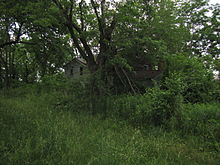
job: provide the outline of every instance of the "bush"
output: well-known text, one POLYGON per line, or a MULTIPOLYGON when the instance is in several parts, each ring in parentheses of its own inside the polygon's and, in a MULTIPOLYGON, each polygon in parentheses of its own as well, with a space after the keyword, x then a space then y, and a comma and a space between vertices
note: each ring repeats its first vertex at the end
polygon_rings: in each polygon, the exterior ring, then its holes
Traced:
POLYGON ((181 116, 182 105, 183 101, 181 94, 181 83, 177 82, 176 81, 176 80, 167 79, 166 81, 167 83, 172 81, 173 83, 172 85, 170 82, 169 87, 167 84, 167 89, 160 89, 159 87, 155 87, 147 90, 147 92, 143 95, 129 96, 125 96, 121 97, 114 102, 113 112, 114 111, 116 111, 119 115, 120 116, 129 120, 138 125, 151 125, 151 124, 159 126, 164 125, 168 126, 169 123, 174 120, 178 121, 181 116))
POLYGON ((217 150, 219 151, 220 149, 220 104, 218 103, 214 103, 210 104, 185 104, 182 118, 183 122, 182 132, 185 134, 200 136, 204 138, 204 143, 211 147, 213 147, 217 150))
POLYGON ((181 92, 183 87, 182 80, 180 79, 178 74, 173 74, 171 77, 166 79, 163 87, 167 89, 160 89, 159 87, 155 87, 147 90, 144 95, 118 95, 108 96, 98 95, 91 92, 90 87, 87 81, 80 80, 69 83, 68 92, 66 96, 62 95, 58 96, 57 100, 56 108, 64 109, 74 111, 86 111, 93 114, 98 113, 104 116, 120 117, 129 121, 136 125, 167 125, 170 121, 174 119, 176 120, 180 118, 182 99, 181 92))
POLYGON ((182 81, 184 82, 185 86, 183 93, 182 93, 184 97, 185 102, 196 103, 204 103, 209 102, 215 100, 215 96, 214 98, 212 94, 216 89, 216 84, 214 80, 213 74, 213 70, 209 68, 205 65, 205 62, 201 59, 195 57, 191 57, 185 56, 181 54, 177 54, 177 55, 168 56, 167 59, 167 69, 165 73, 165 77, 171 77, 173 73, 177 73, 182 76, 181 77, 182 81))
POLYGON ((148 90, 148 93, 144 95, 148 95, 150 104, 151 104, 150 117, 152 121, 150 121, 156 125, 166 125, 175 120, 179 121, 181 114, 182 107, 183 101, 182 93, 185 87, 182 79, 180 74, 176 73, 171 74, 169 78, 168 76, 163 83, 161 88, 157 87, 148 90))
POLYGON ((61 74, 48 75, 44 75, 46 76, 42 77, 39 83, 40 88, 41 88, 46 91, 47 90, 64 90, 66 88, 67 84, 67 82, 68 82, 66 77, 65 77, 63 73, 59 73, 61 74))

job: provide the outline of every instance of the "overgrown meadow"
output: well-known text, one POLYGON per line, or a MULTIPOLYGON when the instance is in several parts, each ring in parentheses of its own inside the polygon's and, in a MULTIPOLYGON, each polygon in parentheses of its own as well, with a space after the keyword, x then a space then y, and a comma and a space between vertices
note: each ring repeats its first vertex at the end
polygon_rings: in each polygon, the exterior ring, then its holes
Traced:
POLYGON ((92 97, 88 95, 89 90, 85 88, 85 84, 81 81, 73 82, 63 81, 63 79, 51 77, 37 85, 31 85, 5 91, 1 91, 0 102, 0 156, 0 161, 2 165, 49 164, 70 164, 83 165, 88 164, 99 165, 116 165, 120 164, 125 165, 135 164, 166 165, 174 164, 197 165, 218 165, 220 161, 220 104, 216 102, 204 103, 186 103, 181 96, 169 90, 162 90, 157 87, 147 90, 145 94, 141 95, 134 95, 94 96, 92 97))
POLYGON ((210 4, 208 0, 78 0, 0 0, 0 165, 131 165, 220 165, 220 73, 220 49, 220 4, 210 4))

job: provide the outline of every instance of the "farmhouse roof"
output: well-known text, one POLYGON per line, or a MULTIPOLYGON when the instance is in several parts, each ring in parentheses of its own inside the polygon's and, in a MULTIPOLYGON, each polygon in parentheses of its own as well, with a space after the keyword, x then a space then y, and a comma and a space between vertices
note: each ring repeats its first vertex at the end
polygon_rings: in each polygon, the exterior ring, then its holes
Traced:
POLYGON ((70 65, 74 63, 79 63, 81 65, 86 66, 87 65, 85 60, 84 60, 81 58, 74 58, 74 59, 70 61, 64 65, 64 68, 68 66, 69 65, 70 65))

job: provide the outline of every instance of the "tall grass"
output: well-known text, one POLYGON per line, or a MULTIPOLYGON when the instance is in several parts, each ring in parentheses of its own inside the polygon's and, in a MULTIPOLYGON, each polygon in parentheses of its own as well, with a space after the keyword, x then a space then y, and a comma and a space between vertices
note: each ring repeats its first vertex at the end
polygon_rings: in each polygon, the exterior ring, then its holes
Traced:
POLYGON ((136 165, 168 165, 172 164, 199 165, 219 165, 220 158, 217 152, 201 149, 200 141, 195 136, 189 136, 182 138, 177 132, 168 132, 158 127, 148 127, 143 131, 133 127, 125 121, 111 118, 104 118, 99 115, 90 115, 81 109, 78 109, 79 114, 69 110, 68 111, 58 108, 57 98, 60 93, 35 93, 37 91, 27 92, 16 90, 17 96, 12 93, 0 96, 0 164, 5 165, 13 165, 11 164, 22 165, 29 164, 34 165, 55 164, 59 165, 61 164, 66 165, 70 164, 77 165, 136 165))

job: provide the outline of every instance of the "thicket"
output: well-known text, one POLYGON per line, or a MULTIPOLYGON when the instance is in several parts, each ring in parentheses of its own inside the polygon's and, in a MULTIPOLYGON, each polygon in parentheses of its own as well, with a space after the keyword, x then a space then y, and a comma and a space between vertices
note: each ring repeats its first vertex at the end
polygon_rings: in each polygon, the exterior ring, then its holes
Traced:
POLYGON ((56 101, 54 105, 55 109, 63 111, 85 112, 88 114, 100 114, 104 118, 111 117, 127 121, 134 126, 142 128, 143 130, 148 127, 159 127, 169 131, 170 130, 179 132, 182 136, 198 136, 205 146, 218 151, 220 150, 220 130, 220 126, 219 81, 213 79, 213 75, 199 59, 195 58, 187 58, 183 56, 169 56, 168 71, 163 74, 167 76, 160 82, 155 82, 155 86, 152 88, 148 88, 144 93, 133 95, 135 94, 106 95, 99 95, 93 91, 89 78, 70 81, 65 79, 62 75, 52 76, 43 79, 41 83, 38 84, 37 89, 38 93, 46 91, 54 91, 60 93, 53 96, 56 101), (179 59, 179 65, 176 63, 179 59))
MULTIPOLYGON (((98 165, 109 164, 114 165, 121 164, 125 165, 129 164, 140 165, 163 165, 178 164, 182 165, 189 164, 195 165, 199 164, 210 165, 218 165, 220 159, 220 155, 213 148, 206 148, 208 141, 204 141, 198 132, 195 137, 188 134, 184 137, 176 131, 171 132, 157 127, 153 127, 142 130, 132 126, 124 120, 113 119, 109 118, 103 119, 101 115, 89 115, 88 112, 83 113, 73 112, 74 108, 64 110, 59 108, 54 108, 54 104, 57 98, 61 96, 61 92, 52 90, 48 91, 42 86, 40 90, 30 86, 12 90, 7 93, 0 93, 0 123, 1 127, 0 132, 0 160, 1 164, 8 165, 14 164, 19 165, 33 164, 34 165, 45 164, 49 165, 60 164, 69 164, 86 165, 84 164, 98 165)), ((190 122, 189 126, 193 126, 190 122)))
POLYGON ((32 2, 28 3, 11 1, 0 2, 0 23, 3 27, 0 31, 3 37, 0 41, 0 88, 5 96, 15 97, 26 96, 31 93, 40 97, 48 91, 53 109, 61 111, 85 112, 85 114, 100 115, 104 118, 116 118, 127 122, 146 131, 146 127, 160 128, 170 131, 176 131, 183 136, 198 136, 203 145, 217 151, 220 151, 220 81, 214 80, 213 70, 219 71, 219 21, 220 5, 213 5, 211 10, 206 1, 196 1, 188 2, 182 1, 174 2, 170 0, 157 2, 153 1, 134 0, 118 3, 104 1, 92 1, 88 4, 83 1, 57 1, 59 0, 32 2), (160 80, 154 81, 153 88, 148 88, 133 78, 137 64, 141 65, 142 59, 156 66, 158 62, 164 63, 160 80), (86 62, 92 75, 76 80, 67 80, 61 72, 63 65, 80 55, 86 62), (208 18, 208 11, 212 13, 208 18))

